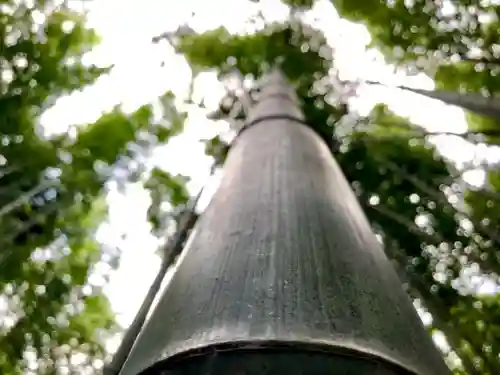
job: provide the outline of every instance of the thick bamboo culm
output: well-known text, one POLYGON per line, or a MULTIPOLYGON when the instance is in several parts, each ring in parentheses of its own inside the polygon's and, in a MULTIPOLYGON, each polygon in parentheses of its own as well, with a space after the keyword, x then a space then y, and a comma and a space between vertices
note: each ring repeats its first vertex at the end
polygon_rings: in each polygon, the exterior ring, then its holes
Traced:
POLYGON ((241 133, 229 152, 221 185, 195 227, 175 273, 140 335, 120 375, 153 374, 186 375, 263 375, 267 374, 306 375, 393 375, 398 374, 443 375, 450 373, 425 329, 392 266, 387 259, 349 185, 327 146, 303 120, 292 89, 277 71, 269 76, 260 100, 249 113, 253 125, 241 133))

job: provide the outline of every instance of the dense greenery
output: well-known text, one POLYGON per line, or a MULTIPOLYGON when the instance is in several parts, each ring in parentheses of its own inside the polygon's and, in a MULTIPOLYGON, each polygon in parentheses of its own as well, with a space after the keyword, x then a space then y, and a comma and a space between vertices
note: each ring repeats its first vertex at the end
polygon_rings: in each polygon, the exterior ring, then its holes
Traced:
MULTIPOLYGON (((0 373, 7 375, 30 374, 83 373, 87 367, 96 372, 105 356, 103 341, 117 329, 109 303, 101 290, 102 285, 90 282, 89 275, 108 277, 99 271, 99 263, 116 264, 118 252, 97 242, 94 235, 98 225, 106 216, 105 184, 110 178, 119 182, 113 172, 118 168, 124 169, 128 180, 139 179, 145 171, 144 163, 132 165, 129 161, 138 159, 140 152, 168 139, 182 130, 184 115, 176 112, 171 93, 161 98, 162 110, 160 121, 155 121, 152 106, 146 105, 127 115, 118 107, 100 117, 95 123, 76 125, 76 130, 51 137, 44 136, 44 130, 40 124, 40 116, 57 102, 58 98, 93 83, 102 74, 106 74, 109 68, 83 65, 80 58, 98 42, 97 34, 84 26, 85 17, 62 4, 43 0, 31 2, 1 1, 0 18, 0 184, 0 373), (149 137, 140 137, 145 132, 149 137)), ((177 182, 172 179, 173 188, 177 188, 177 182)))
MULTIPOLYGON (((62 96, 91 84, 110 69, 81 64, 82 55, 99 41, 95 33, 85 28, 83 15, 48 0, 29 2, 2 0, 0 12, 0 266, 0 374, 33 374, 82 373, 86 366, 96 371, 105 355, 103 340, 117 329, 109 303, 98 284, 91 283, 89 276, 97 272, 101 263, 117 264, 118 252, 95 241, 95 231, 106 215, 106 181, 145 181, 144 187, 151 191, 152 203, 148 212, 155 236, 172 232, 181 208, 188 198, 185 178, 146 166, 148 152, 182 131, 186 114, 177 112, 171 92, 160 98, 162 112, 159 117, 148 104, 129 114, 116 107, 91 124, 79 124, 74 131, 46 138, 39 117, 62 96)), ((332 149, 415 303, 432 315, 429 332, 443 332, 451 349, 443 353, 456 374, 499 374, 500 304, 496 295, 478 294, 473 284, 478 276, 496 282, 499 274, 500 217, 499 208, 500 173, 490 161, 474 167, 488 170, 488 183, 480 188, 469 186, 452 162, 441 156, 432 143, 433 135, 379 105, 365 118, 349 109, 346 93, 351 89, 338 79, 331 49, 321 32, 303 23, 300 13, 312 7, 315 1, 286 0, 295 10, 286 23, 268 23, 261 31, 248 35, 234 35, 222 28, 199 34, 183 31, 170 36, 177 51, 185 56, 194 69, 217 69, 221 80, 244 78, 255 86, 245 94, 229 92, 211 118, 227 120, 237 128, 245 116, 245 108, 257 93, 257 80, 273 66, 279 66, 295 87, 307 120, 332 149)), ((375 45, 391 63, 432 75, 438 88, 457 94, 476 93, 493 96, 498 89, 499 26, 498 9, 492 2, 436 2, 425 0, 380 2, 379 1, 332 1, 342 16, 367 25, 375 45)), ((498 143, 498 119, 468 114, 470 134, 464 135, 479 148, 492 150, 498 143), (467 137, 479 133, 483 138, 467 137)), ((222 163, 228 147, 221 136, 207 142, 207 152, 222 163)))
MULTIPOLYGON (((285 24, 268 24, 262 31, 249 35, 232 35, 222 28, 201 34, 186 33, 170 39, 172 44, 195 66, 218 70, 222 80, 237 73, 248 79, 257 79, 272 66, 279 66, 296 88, 304 111, 311 126, 327 141, 353 187, 388 255, 393 261, 410 294, 420 306, 431 314, 430 332, 443 332, 451 348, 443 351, 447 361, 456 374, 495 374, 500 372, 499 349, 500 332, 496 324, 500 305, 497 297, 478 294, 472 282, 477 276, 496 280, 500 269, 500 261, 496 252, 500 239, 497 230, 500 218, 495 209, 498 199, 498 172, 489 172, 489 185, 473 189, 465 183, 453 164, 438 153, 425 130, 392 113, 383 105, 379 105, 365 118, 349 110, 342 87, 331 58, 331 53, 321 33, 300 21, 300 12, 313 2, 286 2, 300 7, 285 24)), ((392 6, 369 2, 376 12, 362 2, 336 3, 340 10, 353 18, 366 20, 379 48, 393 47, 382 36, 389 38, 390 30, 386 25, 406 21, 409 29, 435 14, 431 11, 408 11, 407 18, 396 16, 393 9, 405 8, 402 1, 395 1, 392 6)), ((234 92, 227 95, 213 117, 227 119, 236 125, 243 115, 241 110, 230 111, 253 95, 251 90, 246 98, 234 92)), ((207 152, 213 154, 226 147, 220 138, 213 138, 207 145, 207 152)), ((476 119, 470 123, 474 130, 486 130, 486 125, 479 127, 476 119)), ((405 43, 412 43, 413 31, 408 31, 405 43)), ((493 126, 494 121, 481 117, 481 123, 493 126)), ((449 85, 445 89, 458 89, 459 81, 455 78, 457 86, 449 85)), ((448 59, 446 69, 456 69, 448 59)), ((415 35, 415 44, 423 38, 415 35)), ((432 46, 424 45, 429 51, 432 46)))
MULTIPOLYGON (((460 92, 474 92, 493 97, 500 89, 498 57, 500 57, 500 46, 498 42, 500 35, 499 6, 493 1, 474 1, 462 0, 451 2, 437 2, 424 0, 410 1, 397 0, 392 2, 364 1, 332 1, 341 15, 349 19, 366 24, 373 38, 373 45, 378 47, 389 61, 404 66, 412 72, 423 71, 433 77, 438 88, 453 90, 460 92)), ((470 116, 470 126, 472 130, 489 130, 496 127, 496 120, 470 116)))

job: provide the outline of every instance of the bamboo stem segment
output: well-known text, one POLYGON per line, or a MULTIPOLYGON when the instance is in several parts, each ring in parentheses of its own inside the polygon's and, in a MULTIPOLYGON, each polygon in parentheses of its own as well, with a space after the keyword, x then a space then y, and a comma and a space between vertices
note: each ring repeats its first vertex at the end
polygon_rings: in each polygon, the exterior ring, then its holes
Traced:
POLYGON ((201 217, 175 274, 141 333, 121 374, 218 375, 296 374, 339 375, 398 374, 443 375, 450 372, 423 326, 409 298, 405 293, 395 272, 377 241, 353 192, 327 146, 311 128, 299 123, 301 114, 289 87, 278 72, 273 72, 260 100, 249 114, 254 124, 242 133, 230 150, 224 169, 224 177, 210 204, 201 217), (179 362, 175 359, 199 350, 200 354, 179 362), (297 121, 278 119, 279 115, 298 117, 297 121), (255 121, 260 115, 275 119, 255 121), (289 347, 277 352, 275 345, 289 347), (217 352, 217 360, 208 360, 217 352), (249 353, 249 347, 259 349, 249 353), (266 98, 266 92, 274 93, 266 98))

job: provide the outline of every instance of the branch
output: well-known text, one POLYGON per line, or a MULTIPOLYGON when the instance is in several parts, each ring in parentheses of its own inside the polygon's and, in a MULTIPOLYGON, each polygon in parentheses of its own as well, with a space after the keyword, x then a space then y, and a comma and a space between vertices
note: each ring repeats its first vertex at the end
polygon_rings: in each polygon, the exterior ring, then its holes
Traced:
POLYGON ((388 168, 400 174, 417 188, 423 192, 427 194, 438 201, 445 206, 451 207, 473 223, 474 226, 495 241, 500 246, 500 235, 494 231, 493 231, 479 221, 472 217, 460 208, 454 206, 443 196, 437 192, 423 181, 416 177, 410 174, 396 164, 392 162, 387 162, 386 165, 388 168))
MULTIPOLYGON (((443 131, 427 131, 424 129, 420 130, 414 129, 416 130, 411 130, 404 133, 395 133, 387 135, 377 134, 366 130, 366 133, 375 135, 379 138, 383 138, 392 139, 397 137, 408 138, 412 138, 432 136, 455 136, 466 140, 472 143, 485 143, 493 145, 499 145, 500 143, 484 140, 478 139, 479 136, 483 136, 500 137, 500 131, 493 130, 477 131, 469 131, 462 133, 458 133, 443 131)), ((349 137, 347 135, 341 138, 349 137)), ((384 125, 382 122, 380 125, 384 125)))
POLYGON ((46 181, 39 184, 35 187, 27 192, 24 193, 17 198, 13 201, 7 204, 0 208, 0 220, 6 215, 22 205, 28 202, 30 198, 34 196, 38 193, 48 188, 53 187, 57 184, 53 181, 46 181))
MULTIPOLYGON (((385 249, 389 257, 395 261, 396 270, 403 282, 407 282, 411 286, 423 303, 429 312, 433 317, 433 325, 443 332, 450 342, 456 353, 462 361, 464 367, 469 375, 482 375, 483 373, 477 370, 473 364, 468 353, 462 350, 462 341, 468 342, 472 348, 474 355, 483 358, 484 362, 484 366, 488 368, 490 374, 500 374, 500 363, 497 359, 486 356, 482 349, 483 343, 481 340, 465 331, 461 332, 460 327, 457 323, 455 318, 450 314, 450 308, 446 305, 430 291, 428 283, 423 280, 418 274, 406 271, 406 266, 409 262, 407 257, 402 250, 390 244, 386 244, 385 249)), ((457 296, 465 303, 472 307, 472 302, 469 296, 459 296, 457 292, 457 296)))
MULTIPOLYGON (((431 234, 426 232, 421 228, 419 227, 413 222, 404 216, 379 204, 377 205, 372 205, 362 204, 366 208, 373 209, 386 217, 407 228, 412 233, 421 238, 429 244, 438 246, 442 243, 447 243, 449 242, 438 233, 431 234)), ((477 263, 485 270, 492 272, 497 273, 499 268, 497 262, 491 262, 489 258, 483 260, 481 256, 477 256, 473 253, 467 255, 471 260, 477 263)), ((472 241, 478 245, 478 247, 483 248, 475 239, 471 238, 472 241)))
MULTIPOLYGON (((354 132, 363 132, 367 134, 373 135, 380 139, 393 139, 398 137, 407 139, 408 138, 423 138, 429 136, 453 136, 458 137, 475 144, 480 143, 484 143, 492 145, 500 145, 500 142, 496 142, 484 139, 484 137, 496 137, 500 138, 500 129, 491 129, 480 131, 467 131, 463 133, 458 133, 446 131, 429 131, 421 127, 413 127, 413 129, 407 129, 406 127, 396 126, 393 124, 385 124, 381 121, 376 121, 376 124, 382 126, 387 125, 388 129, 397 127, 403 130, 402 132, 396 133, 383 134, 371 132, 370 130, 363 130, 355 129, 362 126, 366 126, 370 123, 364 122, 360 119, 358 124, 355 125, 354 132)), ((339 140, 350 137, 352 134, 346 134, 345 136, 339 137, 339 140)))
POLYGON ((12 173, 22 169, 22 167, 17 165, 15 166, 9 167, 5 167, 0 170, 0 179, 7 176, 12 173))
POLYGON ((379 205, 368 205, 366 206, 376 211, 401 225, 406 227, 409 231, 416 235, 421 237, 430 244, 437 245, 446 242, 443 237, 436 233, 433 234, 427 233, 424 231, 413 222, 404 216, 382 205, 378 204, 379 205))
POLYGON ((463 338, 458 334, 459 329, 449 314, 448 310, 438 298, 430 292, 427 284, 422 280, 420 276, 412 272, 405 271, 408 263, 408 258, 402 250, 386 244, 385 248, 390 258, 394 260, 396 271, 402 281, 408 283, 413 291, 434 319, 432 325, 444 333, 445 337, 449 340, 453 349, 461 360, 462 364, 469 375, 482 375, 482 373, 476 369, 468 353, 464 353, 461 349, 463 338))
POLYGON ((464 180, 463 175, 467 172, 477 170, 483 168, 488 172, 490 167, 492 172, 498 169, 498 167, 492 167, 488 165, 484 165, 474 166, 475 165, 464 168, 463 170, 458 170, 454 168, 455 172, 448 177, 436 180, 434 181, 440 184, 450 185, 457 179, 461 179, 466 185, 467 189, 473 192, 484 196, 488 198, 500 201, 500 192, 495 191, 490 187, 487 186, 482 188, 478 188, 468 183, 464 180))
MULTIPOLYGON (((449 91, 439 90, 430 90, 418 89, 400 85, 396 85, 391 88, 397 88, 406 91, 412 92, 432 99, 436 99, 446 104, 454 105, 475 113, 497 119, 500 119, 500 99, 493 97, 489 98, 473 92, 464 94, 449 91)), ((373 85, 381 85, 390 88, 390 86, 380 82, 366 80, 365 83, 373 85)))
POLYGON ((235 70, 233 73, 237 79, 238 81, 239 89, 241 90, 242 94, 238 96, 237 97, 242 104, 243 112, 244 110, 245 118, 247 115, 249 110, 253 104, 253 101, 250 95, 244 86, 244 78, 239 70, 235 70))
MULTIPOLYGON (((425 283, 416 275, 410 275, 410 284, 414 287, 416 292, 429 312, 433 317, 433 325, 436 325, 439 330, 441 330, 450 341, 455 351, 461 360, 464 367, 469 375, 480 375, 485 374, 473 365, 470 357, 467 352, 463 352, 462 345, 463 340, 469 344, 474 355, 483 359, 483 365, 491 375, 500 373, 500 364, 496 358, 492 358, 482 350, 483 344, 482 339, 478 339, 474 334, 470 334, 467 330, 461 330, 455 318, 449 314, 449 308, 439 299, 428 290, 425 283)), ((471 300, 468 304, 472 307, 471 300)))

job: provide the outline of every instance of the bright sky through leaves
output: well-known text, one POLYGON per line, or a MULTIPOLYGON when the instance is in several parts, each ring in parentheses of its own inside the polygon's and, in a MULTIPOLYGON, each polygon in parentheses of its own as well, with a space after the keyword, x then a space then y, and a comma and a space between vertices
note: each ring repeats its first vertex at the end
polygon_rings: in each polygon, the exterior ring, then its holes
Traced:
MULTIPOLYGON (((94 27, 102 38, 102 44, 86 57, 87 61, 103 65, 115 64, 112 74, 103 77, 92 87, 60 100, 57 106, 46 114, 42 121, 49 133, 66 131, 69 124, 94 122, 103 111, 121 102, 128 112, 147 102, 152 102, 167 90, 171 90, 182 99, 186 95, 192 72, 183 57, 175 54, 166 42, 151 44, 152 38, 191 19, 191 26, 199 32, 223 25, 233 32, 250 31, 260 26, 245 21, 261 9, 267 20, 278 20, 287 18, 287 8, 276 0, 263 1, 259 4, 244 0, 185 0, 181 1, 135 0, 101 0, 88 3, 90 26, 94 27)), ((159 243, 150 234, 150 227, 146 219, 146 210, 150 199, 140 185, 129 185, 124 195, 112 187, 109 194, 110 214, 109 220, 103 224, 98 234, 100 241, 120 248, 123 254, 120 267, 106 289, 120 324, 126 325, 130 323, 159 267, 159 259, 154 253, 159 243)), ((340 20, 330 2, 325 0, 317 3, 308 17, 309 21, 323 30, 330 44, 335 50, 335 63, 341 74, 341 79, 353 80, 359 78, 428 89, 433 89, 433 81, 421 75, 410 77, 383 63, 382 56, 374 51, 365 52, 370 39, 364 27, 340 20)), ((466 128, 464 116, 460 110, 414 94, 372 86, 362 88, 360 97, 352 100, 360 112, 367 113, 377 101, 387 102, 390 108, 400 115, 409 116, 412 122, 422 125, 432 131, 464 132, 466 128)), ((211 162, 204 154, 204 149, 199 140, 210 137, 223 130, 223 124, 220 128, 207 126, 203 110, 191 111, 184 133, 156 152, 152 161, 174 173, 180 173, 191 176, 190 190, 194 194, 207 180, 211 162)), ((206 106, 214 109, 224 91, 214 74, 206 73, 197 78, 194 101, 204 98, 206 106)), ((462 141, 441 138, 438 143, 441 151, 459 162, 469 160, 474 150, 462 141)), ((483 178, 480 173, 475 179, 483 178)))

